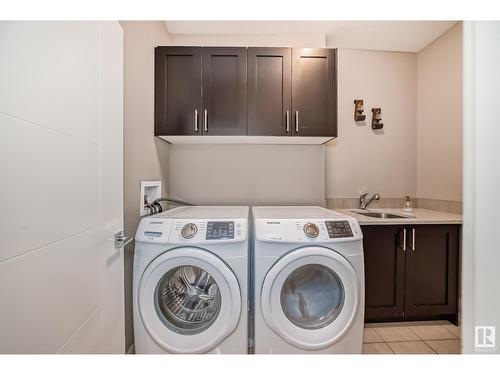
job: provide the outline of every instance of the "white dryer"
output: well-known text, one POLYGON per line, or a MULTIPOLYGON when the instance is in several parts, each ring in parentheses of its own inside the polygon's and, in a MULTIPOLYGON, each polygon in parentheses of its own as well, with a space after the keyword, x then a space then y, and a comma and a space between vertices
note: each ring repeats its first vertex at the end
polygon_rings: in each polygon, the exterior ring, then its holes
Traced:
POLYGON ((319 207, 252 207, 254 238, 254 339, 254 353, 361 353, 364 317, 364 267, 361 229, 356 219, 319 207))
POLYGON ((133 308, 135 347, 136 353, 247 353, 248 344, 247 323, 248 233, 249 207, 238 207, 194 206, 176 208, 163 213, 143 218, 140 223, 135 238, 133 289, 133 308))

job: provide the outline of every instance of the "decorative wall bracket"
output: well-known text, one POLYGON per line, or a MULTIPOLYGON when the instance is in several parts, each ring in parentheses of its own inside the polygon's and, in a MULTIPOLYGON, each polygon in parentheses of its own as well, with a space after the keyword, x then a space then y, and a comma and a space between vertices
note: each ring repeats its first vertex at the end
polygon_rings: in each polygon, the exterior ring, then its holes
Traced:
POLYGON ((365 114, 364 116, 363 114, 364 110, 363 105, 363 100, 355 99, 354 102, 355 106, 354 111, 354 121, 358 122, 359 121, 364 121, 366 118, 365 114))
POLYGON ((381 108, 372 108, 372 129, 382 129, 383 127, 383 123, 381 123, 381 108))

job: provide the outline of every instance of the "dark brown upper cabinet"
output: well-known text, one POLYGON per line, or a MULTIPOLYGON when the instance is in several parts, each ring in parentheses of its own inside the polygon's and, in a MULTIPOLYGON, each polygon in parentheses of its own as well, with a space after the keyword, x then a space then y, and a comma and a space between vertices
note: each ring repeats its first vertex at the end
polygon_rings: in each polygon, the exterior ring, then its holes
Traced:
POLYGON ((273 136, 291 135, 291 76, 292 72, 291 67, 291 48, 248 48, 248 135, 273 136))
POLYGON ((203 116, 203 134, 210 135, 245 135, 247 120, 247 48, 219 47, 213 48, 203 48, 202 58, 203 116))
POLYGON ((362 226, 365 263, 365 321, 370 322, 436 319, 447 319, 456 322, 458 312, 458 293, 459 237, 460 226, 437 224, 435 225, 393 226, 378 225, 374 226, 362 226))
MULTIPOLYGON (((337 136, 336 57, 336 49, 253 48, 227 47, 157 47, 155 54, 155 136, 199 135, 238 136, 244 135, 267 136, 288 136, 333 137, 337 136)), ((322 142, 326 142, 328 138, 317 138, 322 142)))
POLYGON ((202 80, 202 47, 156 47, 155 52, 155 135, 192 135, 201 134, 201 127, 199 123, 202 106, 202 94, 201 90, 202 80))
POLYGON ((293 124, 292 129, 294 135, 305 136, 337 136, 336 62, 336 49, 327 49, 293 48, 292 53, 292 86, 293 124))

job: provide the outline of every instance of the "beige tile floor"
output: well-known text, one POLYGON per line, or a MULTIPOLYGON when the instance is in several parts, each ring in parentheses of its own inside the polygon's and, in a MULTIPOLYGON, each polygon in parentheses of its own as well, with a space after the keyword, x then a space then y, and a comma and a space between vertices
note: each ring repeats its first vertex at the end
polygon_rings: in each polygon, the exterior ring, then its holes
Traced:
POLYGON ((460 354, 460 329, 449 322, 441 321, 433 321, 431 322, 382 323, 378 324, 366 324, 364 332, 363 349, 363 354, 460 354))

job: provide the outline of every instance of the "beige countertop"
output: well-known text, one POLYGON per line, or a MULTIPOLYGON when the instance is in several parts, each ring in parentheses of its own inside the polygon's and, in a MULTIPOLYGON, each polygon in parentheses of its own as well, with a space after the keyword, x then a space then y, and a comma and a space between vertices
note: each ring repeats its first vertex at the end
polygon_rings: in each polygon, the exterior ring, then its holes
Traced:
POLYGON ((360 225, 386 225, 391 224, 395 225, 408 224, 462 224, 462 215, 437 211, 425 209, 414 208, 412 212, 407 212, 402 209, 368 209, 367 212, 377 212, 392 213, 398 215, 405 216, 405 218, 376 218, 363 215, 358 213, 359 209, 333 209, 334 211, 351 216, 357 219, 360 225))

